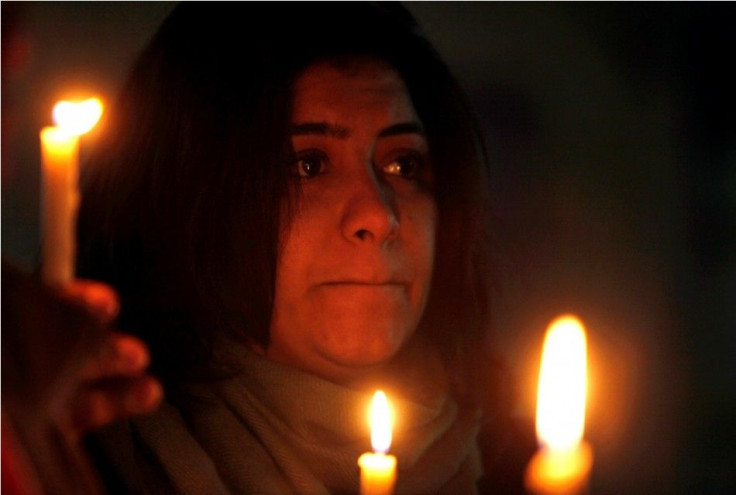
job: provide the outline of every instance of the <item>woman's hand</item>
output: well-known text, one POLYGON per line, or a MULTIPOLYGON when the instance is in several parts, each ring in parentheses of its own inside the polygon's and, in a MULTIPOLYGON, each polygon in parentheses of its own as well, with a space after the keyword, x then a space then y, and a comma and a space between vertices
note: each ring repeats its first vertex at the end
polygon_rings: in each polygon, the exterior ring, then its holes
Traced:
MULTIPOLYGON (((63 412, 62 422, 71 430, 71 434, 78 437, 89 431, 133 415, 153 412, 162 400, 163 392, 161 384, 154 378, 146 373, 150 358, 146 345, 139 339, 130 335, 112 332, 97 353, 91 356, 84 365, 72 392, 67 410, 63 412)), ((64 297, 84 305, 90 312, 104 323, 112 323, 119 311, 118 298, 113 289, 99 282, 75 280, 64 287, 64 297)))

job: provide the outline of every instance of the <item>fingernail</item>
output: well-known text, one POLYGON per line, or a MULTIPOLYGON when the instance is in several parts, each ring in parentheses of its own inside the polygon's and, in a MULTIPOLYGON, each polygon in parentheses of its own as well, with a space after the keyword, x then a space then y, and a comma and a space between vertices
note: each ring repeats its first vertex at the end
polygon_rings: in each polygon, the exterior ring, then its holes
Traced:
POLYGON ((160 383, 156 379, 149 378, 140 392, 140 404, 143 410, 148 410, 154 408, 161 400, 163 396, 163 389, 160 383))
POLYGON ((151 412, 159 403, 163 396, 163 389, 158 381, 149 377, 143 383, 139 384, 136 388, 126 399, 126 409, 131 413, 137 414, 151 412))
POLYGON ((128 352, 124 357, 123 365, 124 365, 126 371, 140 371, 146 368, 148 362, 148 358, 146 354, 137 350, 134 352, 128 352))
POLYGON ((123 368, 122 372, 132 372, 141 371, 147 367, 149 363, 149 357, 148 353, 144 347, 136 341, 130 338, 121 338, 117 343, 117 351, 120 358, 121 365, 123 368))
POLYGON ((117 300, 107 300, 101 305, 101 309, 106 317, 110 319, 114 319, 119 314, 120 306, 117 300))
POLYGON ((115 294, 105 287, 99 286, 91 286, 83 294, 88 305, 93 308, 101 316, 106 319, 112 320, 118 315, 120 307, 119 306, 119 302, 115 294))
POLYGON ((152 379, 148 388, 149 388, 148 398, 150 406, 157 405, 163 398, 164 393, 163 388, 159 381, 152 379))

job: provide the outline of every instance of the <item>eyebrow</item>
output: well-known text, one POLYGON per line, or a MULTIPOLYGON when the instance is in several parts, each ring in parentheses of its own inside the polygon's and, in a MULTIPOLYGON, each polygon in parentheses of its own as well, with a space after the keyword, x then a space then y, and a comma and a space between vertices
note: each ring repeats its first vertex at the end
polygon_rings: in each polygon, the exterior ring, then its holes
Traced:
MULTIPOLYGON (((350 136, 350 129, 343 126, 321 122, 304 122, 306 123, 295 124, 291 126, 290 135, 295 136, 312 135, 329 136, 343 139, 350 136)), ((417 122, 411 121, 394 124, 382 130, 378 136, 380 138, 404 134, 418 134, 424 136, 425 134, 423 127, 417 122)))
POLYGON ((378 137, 386 137, 398 135, 403 134, 418 134, 424 136, 425 134, 423 127, 417 122, 408 122, 398 123, 390 126, 384 129, 380 132, 378 137))
POLYGON ((312 135, 331 136, 339 138, 344 138, 348 137, 350 133, 349 129, 345 127, 324 122, 306 122, 292 125, 290 134, 293 136, 300 135, 312 135))

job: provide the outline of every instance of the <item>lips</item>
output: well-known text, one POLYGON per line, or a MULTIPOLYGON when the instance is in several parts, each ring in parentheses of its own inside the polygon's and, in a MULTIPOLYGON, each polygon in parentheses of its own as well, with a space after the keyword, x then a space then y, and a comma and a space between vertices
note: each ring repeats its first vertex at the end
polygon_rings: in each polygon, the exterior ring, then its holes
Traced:
POLYGON ((376 281, 352 280, 340 280, 338 281, 330 281, 322 283, 321 285, 330 286, 345 285, 368 286, 386 286, 393 285, 402 286, 407 284, 406 282, 392 281, 394 280, 374 282, 376 281))
POLYGON ((411 268, 403 263, 397 263, 376 262, 372 260, 355 259, 348 263, 343 263, 332 267, 326 266, 321 267, 319 272, 315 272, 312 278, 312 285, 328 287, 350 286, 357 287, 385 287, 398 286, 407 288, 412 285, 413 277, 411 268))
POLYGON ((397 300, 404 300, 407 296, 409 292, 409 285, 405 283, 400 283, 392 281, 380 282, 368 282, 361 280, 342 280, 327 282, 320 285, 316 288, 324 294, 339 295, 340 300, 348 300, 357 301, 362 300, 376 302, 381 301, 385 301, 387 297, 392 301, 397 300))
POLYGON ((404 287, 409 285, 408 281, 398 279, 394 277, 374 277, 370 278, 366 277, 356 278, 347 277, 345 278, 340 278, 323 282, 319 285, 330 287, 347 286, 364 287, 368 288, 373 287, 389 287, 393 286, 404 287))

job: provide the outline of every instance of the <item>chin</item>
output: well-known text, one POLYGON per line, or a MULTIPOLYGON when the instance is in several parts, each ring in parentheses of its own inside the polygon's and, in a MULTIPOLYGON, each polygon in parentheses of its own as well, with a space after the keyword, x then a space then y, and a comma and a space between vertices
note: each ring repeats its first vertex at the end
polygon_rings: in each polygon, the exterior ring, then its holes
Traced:
POLYGON ((408 340, 414 327, 394 321, 386 322, 377 321, 375 317, 364 323, 357 322, 353 319, 351 324, 337 324, 328 328, 323 337, 321 348, 322 354, 337 365, 354 368, 363 367, 371 367, 383 364, 391 360, 408 340))

